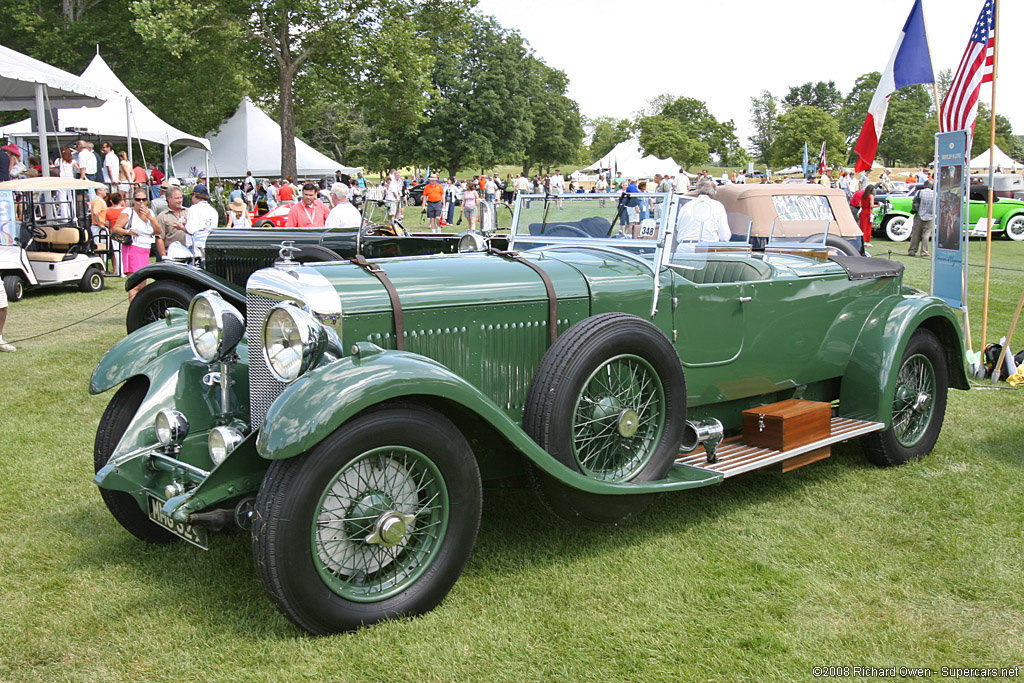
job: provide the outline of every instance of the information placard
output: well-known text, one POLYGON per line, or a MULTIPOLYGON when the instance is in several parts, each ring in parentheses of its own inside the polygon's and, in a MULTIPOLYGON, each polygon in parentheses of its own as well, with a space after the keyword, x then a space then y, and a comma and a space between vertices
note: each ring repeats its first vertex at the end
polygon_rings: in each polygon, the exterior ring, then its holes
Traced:
POLYGON ((935 192, 937 204, 932 254, 933 258, 931 293, 955 308, 961 308, 965 300, 964 281, 964 266, 966 262, 967 242, 967 163, 969 152, 967 131, 962 130, 936 134, 935 157, 937 166, 935 175, 936 181, 935 192))

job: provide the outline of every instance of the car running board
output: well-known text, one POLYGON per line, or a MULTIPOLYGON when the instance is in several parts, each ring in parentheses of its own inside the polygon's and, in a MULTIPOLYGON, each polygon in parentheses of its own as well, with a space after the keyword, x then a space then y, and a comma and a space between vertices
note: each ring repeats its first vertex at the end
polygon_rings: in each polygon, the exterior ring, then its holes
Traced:
POLYGON ((831 445, 886 428, 884 423, 835 417, 831 419, 829 437, 783 451, 747 445, 741 442, 742 437, 738 436, 724 440, 716 449, 717 462, 709 463, 703 446, 676 459, 676 464, 720 473, 726 478, 754 470, 780 464, 783 472, 829 457, 831 445))

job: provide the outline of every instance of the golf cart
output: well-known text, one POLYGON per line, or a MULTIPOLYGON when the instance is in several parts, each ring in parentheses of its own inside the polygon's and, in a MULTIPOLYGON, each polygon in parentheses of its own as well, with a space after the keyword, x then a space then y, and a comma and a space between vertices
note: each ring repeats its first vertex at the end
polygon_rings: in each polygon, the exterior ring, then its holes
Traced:
POLYGON ((88 195, 87 190, 103 187, 102 183, 70 178, 39 177, 0 182, 0 272, 9 300, 19 301, 27 289, 76 283, 82 291, 101 291, 104 286, 105 267, 102 252, 109 250, 111 245, 97 248, 91 240, 88 195))

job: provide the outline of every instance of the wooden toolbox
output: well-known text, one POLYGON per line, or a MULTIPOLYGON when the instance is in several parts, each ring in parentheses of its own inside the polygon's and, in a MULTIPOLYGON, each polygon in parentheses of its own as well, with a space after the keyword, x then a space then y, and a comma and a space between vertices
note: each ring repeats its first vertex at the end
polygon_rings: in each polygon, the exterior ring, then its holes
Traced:
POLYGON ((754 408, 743 411, 743 442, 748 445, 782 451, 791 449, 829 437, 830 433, 831 407, 829 403, 795 399, 790 399, 754 408))

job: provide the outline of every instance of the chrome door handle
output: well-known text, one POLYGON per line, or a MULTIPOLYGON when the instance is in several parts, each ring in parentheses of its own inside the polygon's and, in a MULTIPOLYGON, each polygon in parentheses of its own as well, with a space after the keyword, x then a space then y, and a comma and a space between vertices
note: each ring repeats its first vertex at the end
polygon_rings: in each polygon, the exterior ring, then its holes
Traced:
POLYGON ((743 296, 739 298, 739 302, 742 303, 746 303, 751 301, 753 297, 747 296, 743 296))

